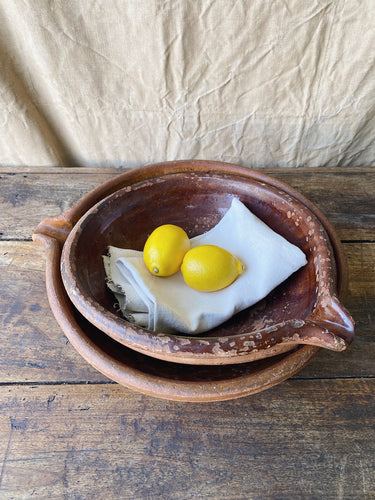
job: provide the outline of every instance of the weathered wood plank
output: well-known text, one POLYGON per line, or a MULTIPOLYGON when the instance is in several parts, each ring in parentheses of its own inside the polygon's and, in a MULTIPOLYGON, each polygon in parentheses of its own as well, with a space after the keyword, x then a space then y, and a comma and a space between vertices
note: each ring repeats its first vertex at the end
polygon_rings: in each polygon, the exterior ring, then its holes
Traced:
POLYGON ((124 167, 77 167, 39 166, 0 166, 0 175, 3 174, 17 175, 18 174, 48 174, 48 175, 56 173, 60 174, 63 173, 70 175, 77 173, 82 174, 94 174, 101 173, 111 175, 115 175, 133 167, 129 165, 130 166, 124 167))
MULTIPOLYGON (((31 170, 25 173, 14 173, 0 172, 0 204, 2 208, 0 231, 3 239, 30 239, 32 233, 37 224, 46 217, 58 214, 71 206, 89 191, 106 180, 124 171, 123 169, 68 169, 43 169, 43 173, 33 173, 31 170)), ((350 171, 344 168, 328 169, 310 169, 306 168, 288 169, 263 169, 268 173, 292 186, 318 206, 335 228, 340 238, 346 240, 375 240, 375 169, 357 168, 350 171)))
MULTIPOLYGON (((0 296, 0 318, 2 337, 0 363, 0 382, 85 381, 107 380, 87 364, 68 343, 56 322, 48 305, 45 288, 44 275, 44 250, 32 242, 18 241, 1 241, 0 246, 0 268, 2 283, 2 292, 0 296)), ((375 340, 373 328, 373 313, 375 309, 375 243, 346 243, 345 248, 348 259, 350 278, 349 292, 346 304, 357 323, 355 340, 351 347, 344 353, 321 352, 297 377, 375 376, 375 340)))
POLYGON ((225 499, 356 498, 370 499, 375 497, 375 469, 372 464, 375 453, 375 379, 363 380, 290 380, 268 391, 247 398, 219 403, 198 404, 163 401, 137 394, 115 385, 75 386, 22 386, 0 387, 0 432, 2 445, 0 486, 1 498, 129 498, 187 499, 194 498, 225 499))
POLYGON ((305 196, 319 208, 328 219, 342 240, 375 240, 375 169, 328 169, 323 168, 313 171, 306 169, 295 172, 288 171, 279 172, 275 169, 272 175, 290 185, 305 196))
POLYGON ((45 174, 32 174, 0 175, 0 204, 1 208, 0 239, 31 239, 33 231, 40 222, 47 217, 59 214, 73 205, 85 194, 112 176, 99 173, 87 175, 45 174))
MULTIPOLYGON (((132 164, 124 163, 124 165, 120 167, 96 166, 98 167, 81 167, 37 166, 0 166, 0 174, 18 174, 31 173, 35 174, 66 173, 71 174, 78 173, 82 174, 102 172, 116 175, 116 173, 122 172, 135 167, 141 167, 147 164, 132 164)), ((372 173, 374 169, 374 166, 358 165, 354 166, 335 166, 313 167, 305 167, 301 166, 293 167, 277 167, 267 166, 259 167, 255 169, 272 175, 277 172, 286 172, 296 173, 304 171, 307 171, 311 173, 319 173, 323 171, 326 173, 351 172, 372 173)))
POLYGON ((54 318, 49 307, 44 281, 45 267, 44 250, 32 242, 0 242, 0 275, 2 284, 0 298, 0 325, 2 339, 0 349, 0 383, 11 382, 46 381, 65 381, 106 380, 104 376, 100 374, 84 361, 70 345, 54 318))

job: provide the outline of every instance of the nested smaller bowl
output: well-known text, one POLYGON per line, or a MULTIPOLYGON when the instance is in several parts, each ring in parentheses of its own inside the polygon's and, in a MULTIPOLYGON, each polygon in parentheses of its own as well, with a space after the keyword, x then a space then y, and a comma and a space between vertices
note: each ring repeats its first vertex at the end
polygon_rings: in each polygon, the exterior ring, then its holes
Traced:
POLYGON ((345 288, 346 274, 345 261, 340 244, 332 228, 317 208, 289 186, 253 170, 223 163, 199 161, 164 162, 124 173, 121 187, 86 211, 78 221, 70 221, 72 228, 63 247, 61 262, 61 273, 65 288, 73 304, 87 320, 118 342, 137 351, 162 360, 196 365, 233 364, 257 360, 289 351, 304 343, 337 351, 345 349, 353 339, 354 327, 352 319, 340 302, 338 295, 345 288), (183 227, 191 238, 208 230, 220 220, 229 207, 233 197, 237 197, 257 216, 277 232, 304 251, 308 263, 257 304, 239 313, 217 328, 198 336, 191 336, 150 331, 130 323, 116 310, 114 296, 107 288, 102 258, 109 245, 141 251, 148 234, 158 225, 170 223, 183 227))

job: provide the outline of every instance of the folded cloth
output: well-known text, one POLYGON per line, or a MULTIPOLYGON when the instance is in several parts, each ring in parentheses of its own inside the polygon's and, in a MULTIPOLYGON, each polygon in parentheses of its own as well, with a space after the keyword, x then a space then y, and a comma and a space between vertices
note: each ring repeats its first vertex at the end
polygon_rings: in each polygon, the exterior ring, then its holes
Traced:
POLYGON ((107 256, 103 256, 108 285, 117 298, 120 310, 129 321, 153 331, 168 333, 179 332, 187 334, 196 334, 204 332, 217 326, 238 312, 258 302, 307 262, 305 255, 300 249, 275 232, 257 217, 238 199, 233 198, 231 206, 217 225, 209 231, 190 240, 192 247, 206 244, 217 245, 227 250, 237 257, 245 266, 244 272, 229 286, 216 292, 199 292, 187 286, 180 271, 169 277, 156 277, 149 272, 144 264, 142 251, 109 247, 107 256))

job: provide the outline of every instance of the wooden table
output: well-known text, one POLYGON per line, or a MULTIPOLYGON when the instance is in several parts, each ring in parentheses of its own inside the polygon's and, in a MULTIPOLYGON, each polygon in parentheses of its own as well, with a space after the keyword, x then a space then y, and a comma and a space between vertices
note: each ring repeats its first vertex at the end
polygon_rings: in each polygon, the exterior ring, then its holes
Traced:
POLYGON ((221 499, 354 499, 375 499, 375 338, 374 323, 375 301, 375 172, 373 168, 314 168, 264 169, 267 173, 291 185, 315 203, 327 217, 343 242, 349 264, 350 282, 346 305, 356 321, 356 340, 345 353, 321 352, 308 366, 292 378, 264 392, 241 399, 217 403, 180 403, 153 398, 129 390, 104 377, 79 356, 57 325, 47 302, 44 277, 45 251, 30 240, 33 230, 43 218, 62 212, 94 187, 123 171, 116 169, 4 168, 0 169, 1 224, 0 259, 1 270, 0 419, 0 499, 34 498, 57 499, 183 499, 198 498, 221 499))

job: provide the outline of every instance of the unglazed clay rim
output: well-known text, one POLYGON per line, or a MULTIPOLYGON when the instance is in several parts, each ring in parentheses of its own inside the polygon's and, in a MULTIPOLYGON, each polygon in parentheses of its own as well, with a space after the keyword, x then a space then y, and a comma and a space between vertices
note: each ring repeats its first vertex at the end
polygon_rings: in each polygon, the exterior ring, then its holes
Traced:
MULTIPOLYGON (((257 344, 253 352, 233 355, 233 350, 225 347, 228 342, 228 337, 188 337, 184 335, 168 335, 153 332, 133 325, 125 320, 116 316, 86 294, 76 277, 74 271, 70 265, 72 248, 86 220, 97 209, 94 205, 85 213, 73 228, 68 237, 63 249, 62 264, 62 275, 66 290, 75 307, 93 324, 119 342, 142 353, 161 359, 182 363, 199 364, 226 364, 239 363, 270 356, 293 349, 299 343, 290 341, 283 344, 267 345, 268 352, 257 344), (211 346, 211 352, 207 353, 193 352, 197 345, 203 342, 211 346), (187 339, 192 347, 191 352, 186 345, 187 339), (166 350, 166 343, 170 347, 166 350)), ((321 221, 319 211, 301 195, 282 183, 267 176, 242 167, 213 162, 168 162, 132 170, 134 180, 125 185, 130 187, 139 182, 138 171, 148 168, 150 173, 142 182, 160 178, 160 165, 168 166, 162 175, 170 175, 174 173, 186 173, 191 168, 193 173, 200 173, 213 172, 219 175, 231 175, 249 182, 260 181, 269 185, 271 190, 282 190, 285 196, 292 197, 295 203, 307 214, 312 214, 315 221, 315 225, 324 228, 329 235, 330 242, 334 234, 337 251, 338 242, 333 230, 326 220, 321 221), (158 177, 152 174, 157 171, 158 177)), ((331 258, 330 263, 326 266, 330 275, 335 274, 335 259, 331 258)), ((120 192, 120 188, 98 202, 100 206, 120 192)), ((252 344, 255 332, 247 334, 237 335, 246 343, 246 338, 250 337, 252 344)), ((290 330, 295 325, 284 324, 284 332, 290 330)), ((236 339, 235 335, 230 337, 231 343, 236 339)), ((330 280, 335 282, 335 277, 330 280)))

